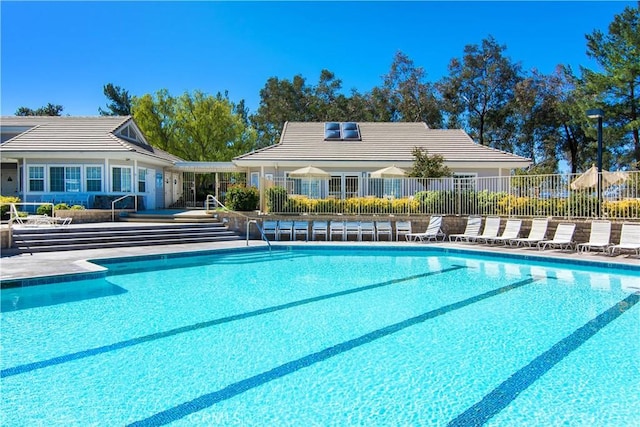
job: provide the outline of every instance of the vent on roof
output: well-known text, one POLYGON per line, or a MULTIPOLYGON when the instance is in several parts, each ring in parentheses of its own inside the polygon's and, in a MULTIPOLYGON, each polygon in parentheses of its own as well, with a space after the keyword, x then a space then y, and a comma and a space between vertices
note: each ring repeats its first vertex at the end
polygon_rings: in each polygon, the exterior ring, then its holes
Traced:
POLYGON ((325 140, 333 141, 340 140, 348 140, 352 141, 361 139, 359 127, 357 123, 353 122, 325 122, 325 140))

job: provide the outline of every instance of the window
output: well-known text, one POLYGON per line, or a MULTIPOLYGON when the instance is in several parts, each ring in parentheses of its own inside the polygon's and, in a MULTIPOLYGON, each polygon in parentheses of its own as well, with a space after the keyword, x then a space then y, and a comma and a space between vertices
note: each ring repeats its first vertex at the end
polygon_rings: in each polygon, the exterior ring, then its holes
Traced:
POLYGON ((120 136, 133 140, 137 140, 137 134, 134 129, 130 126, 127 126, 120 131, 120 136))
POLYGON ((146 181, 147 169, 145 168, 139 168, 138 171, 138 192, 143 193, 147 192, 146 191, 146 181))
POLYGON ((455 174, 453 178, 454 180, 454 189, 457 191, 476 191, 476 182, 477 174, 455 174))
POLYGON ((81 172, 81 168, 78 166, 53 166, 49 168, 49 181, 50 191, 55 192, 80 192, 81 172))
POLYGON ((112 191, 117 192, 132 192, 132 168, 128 167, 112 167, 112 191))
POLYGON ((85 170, 86 178, 86 192, 102 192, 102 168, 99 166, 87 166, 85 170))
POLYGON ((260 179, 259 174, 259 172, 251 172, 250 177, 250 184, 252 187, 259 188, 260 179))
POLYGON ((359 194, 359 176, 341 175, 333 175, 329 180, 329 196, 337 199, 357 197, 359 194))
POLYGON ((31 192, 40 192, 44 191, 44 166, 29 166, 28 170, 29 178, 28 176, 29 190, 31 192))

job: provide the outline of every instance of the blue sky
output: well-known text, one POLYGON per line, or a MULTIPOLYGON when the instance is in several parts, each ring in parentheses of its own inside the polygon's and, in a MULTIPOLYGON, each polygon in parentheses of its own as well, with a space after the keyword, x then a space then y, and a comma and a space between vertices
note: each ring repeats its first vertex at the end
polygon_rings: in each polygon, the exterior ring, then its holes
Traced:
POLYGON ((165 88, 174 95, 197 90, 212 94, 227 90, 232 101, 245 100, 252 113, 259 106, 259 91, 270 77, 291 79, 296 73, 304 76, 309 84, 316 85, 321 69, 329 69, 340 79, 347 94, 353 87, 363 93, 382 83, 381 76, 387 73, 396 51, 402 51, 426 71, 428 80, 436 81, 446 74, 450 58, 461 57, 466 44, 478 44, 489 35, 507 47, 506 55, 527 70, 534 68, 548 74, 559 64, 595 66, 586 56, 585 35, 598 28, 606 33, 609 22, 628 5, 636 7, 638 2, 460 2, 80 2, 1 2, 1 115, 12 115, 20 105, 36 109, 50 102, 64 106, 63 115, 96 115, 107 101, 102 92, 103 85, 110 82, 127 89, 131 95, 141 95, 165 88))

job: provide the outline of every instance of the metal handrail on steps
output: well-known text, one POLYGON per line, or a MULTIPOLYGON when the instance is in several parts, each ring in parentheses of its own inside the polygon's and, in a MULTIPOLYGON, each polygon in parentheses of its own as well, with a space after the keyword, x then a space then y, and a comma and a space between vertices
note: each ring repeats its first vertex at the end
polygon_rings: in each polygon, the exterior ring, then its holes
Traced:
POLYGON ((8 229, 8 247, 11 247, 13 243, 13 225, 16 221, 20 215, 15 205, 28 206, 34 206, 51 205, 51 217, 55 219, 55 204, 50 202, 12 202, 10 203, 1 203, 0 205, 9 205, 9 210, 10 218, 7 223, 8 229))
POLYGON ((116 203, 129 197, 133 197, 134 199, 134 209, 137 213, 138 208, 137 203, 137 195, 135 194, 127 194, 125 195, 120 197, 112 201, 111 206, 112 204, 111 212, 112 210, 112 222, 116 221, 115 220, 115 205, 116 203))
POLYGON ((246 215, 228 208, 213 195, 207 195, 205 202, 205 210, 209 213, 209 202, 213 202, 227 211, 238 215, 245 218, 247 222, 246 225, 246 245, 249 245, 250 224, 255 224, 257 229, 260 233, 262 238, 267 244, 270 252, 271 252, 271 244, 269 240, 264 233, 263 229, 259 225, 257 220, 251 218, 246 215))

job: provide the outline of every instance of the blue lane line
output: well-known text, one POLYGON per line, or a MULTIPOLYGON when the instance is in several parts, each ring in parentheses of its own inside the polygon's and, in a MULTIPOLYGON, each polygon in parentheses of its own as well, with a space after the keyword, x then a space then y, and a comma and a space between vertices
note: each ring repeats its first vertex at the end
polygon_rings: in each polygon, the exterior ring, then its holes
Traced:
POLYGON ((448 426, 478 426, 482 425, 510 404, 518 395, 571 353, 578 348, 599 331, 636 304, 640 299, 640 294, 631 294, 566 337, 510 377, 487 395, 480 401, 462 413, 448 424, 448 426))
POLYGON ((223 389, 204 395, 161 412, 155 414, 145 419, 134 422, 130 426, 140 427, 165 425, 180 419, 188 415, 199 411, 252 389, 300 370, 369 343, 431 319, 451 312, 492 297, 497 296, 537 281, 534 277, 499 288, 422 314, 406 320, 371 332, 354 339, 340 343, 336 345, 279 366, 265 372, 229 385, 223 389))
POLYGON ((467 267, 459 265, 455 265, 442 270, 423 273, 356 288, 310 298, 248 312, 177 328, 115 343, 45 360, 3 369, 0 373, 0 379, 29 372, 47 367, 126 348, 144 343, 227 323, 270 313, 347 295, 353 294, 431 276, 459 270, 467 267))

